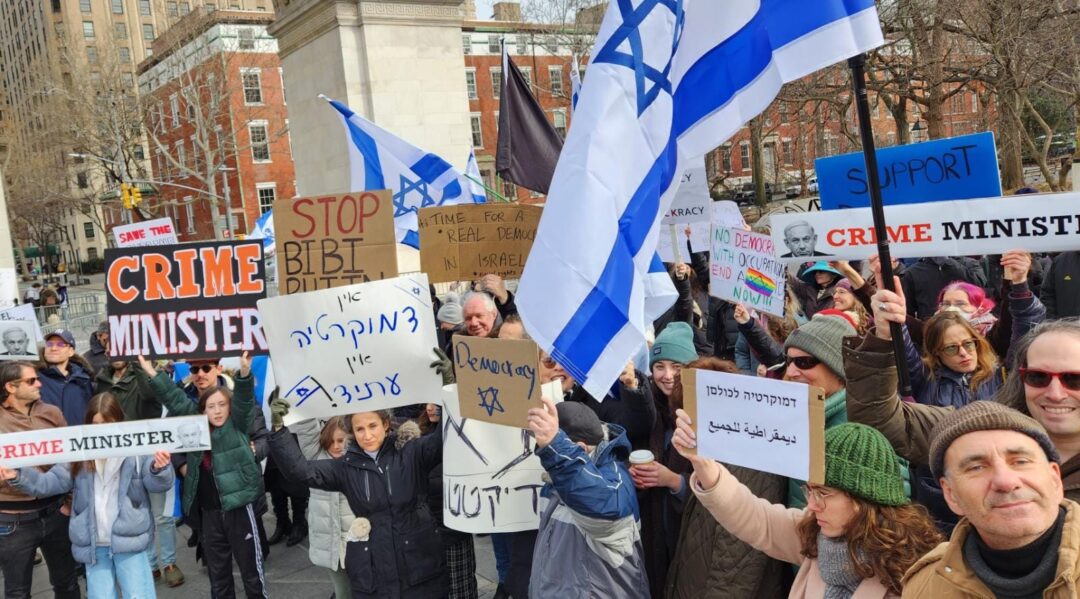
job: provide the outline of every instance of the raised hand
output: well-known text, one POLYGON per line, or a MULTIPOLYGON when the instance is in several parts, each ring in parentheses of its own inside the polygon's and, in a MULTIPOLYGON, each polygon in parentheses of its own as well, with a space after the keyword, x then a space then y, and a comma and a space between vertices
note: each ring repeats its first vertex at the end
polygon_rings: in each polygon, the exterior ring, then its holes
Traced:
POLYGON ((719 464, 712 459, 703 457, 690 451, 697 448, 697 440, 692 420, 684 410, 678 409, 676 413, 676 428, 673 435, 672 442, 678 453, 691 462, 702 488, 707 490, 713 488, 719 479, 721 472, 719 464))
POLYGON ((159 451, 155 453, 153 464, 152 463, 153 470, 159 472, 169 465, 171 460, 171 453, 164 451, 159 451))
POLYGON ((541 407, 528 409, 528 424, 535 437, 539 448, 544 448, 552 442, 559 430, 558 414, 554 402, 546 396, 541 398, 542 403, 541 407))
POLYGON ((874 294, 871 301, 875 325, 875 335, 884 340, 891 340, 892 336, 889 323, 894 322, 902 325, 907 319, 906 300, 898 277, 894 277, 894 284, 896 292, 881 289, 874 294))
POLYGON ((249 352, 245 351, 240 358, 240 377, 246 377, 250 376, 251 372, 252 359, 249 355, 249 352))
POLYGON ((141 354, 138 357, 138 361, 140 366, 148 376, 152 378, 156 376, 157 372, 152 363, 148 360, 141 354))

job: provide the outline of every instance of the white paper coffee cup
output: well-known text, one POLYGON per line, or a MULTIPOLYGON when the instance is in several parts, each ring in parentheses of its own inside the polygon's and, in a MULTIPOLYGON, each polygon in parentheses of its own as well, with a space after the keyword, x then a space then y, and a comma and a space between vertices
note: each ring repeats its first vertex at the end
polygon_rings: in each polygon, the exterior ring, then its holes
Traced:
POLYGON ((631 452, 629 458, 630 465, 643 465, 651 463, 655 461, 654 454, 649 450, 636 450, 631 452))

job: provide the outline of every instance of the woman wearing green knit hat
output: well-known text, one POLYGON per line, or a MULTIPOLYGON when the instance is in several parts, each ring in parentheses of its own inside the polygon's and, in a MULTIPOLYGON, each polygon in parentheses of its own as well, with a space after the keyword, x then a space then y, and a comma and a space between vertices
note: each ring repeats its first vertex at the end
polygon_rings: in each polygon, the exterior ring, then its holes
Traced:
POLYGON ((720 463, 689 453, 696 445, 695 431, 687 413, 679 409, 672 445, 694 465, 690 488, 718 522, 738 538, 770 556, 801 566, 788 597, 833 599, 899 597, 902 577, 908 568, 943 540, 924 508, 910 503, 905 494, 897 458, 887 439, 876 430, 863 425, 847 423, 835 426, 825 431, 825 485, 804 485, 809 504, 803 509, 787 508, 755 496, 720 463))

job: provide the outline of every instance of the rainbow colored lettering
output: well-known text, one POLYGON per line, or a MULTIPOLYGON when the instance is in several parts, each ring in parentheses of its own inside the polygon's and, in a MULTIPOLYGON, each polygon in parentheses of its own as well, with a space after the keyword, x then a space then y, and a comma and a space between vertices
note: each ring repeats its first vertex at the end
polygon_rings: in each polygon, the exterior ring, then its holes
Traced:
POLYGON ((760 294, 770 298, 776 289, 776 285, 775 281, 760 271, 750 268, 748 268, 745 274, 745 282, 746 286, 760 294))

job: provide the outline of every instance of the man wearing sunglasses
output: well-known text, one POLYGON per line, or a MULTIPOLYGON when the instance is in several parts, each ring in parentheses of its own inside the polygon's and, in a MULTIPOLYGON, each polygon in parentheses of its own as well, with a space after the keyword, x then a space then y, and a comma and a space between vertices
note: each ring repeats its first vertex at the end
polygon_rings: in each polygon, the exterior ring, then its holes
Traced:
MULTIPOLYGON (((47 497, 30 497, 18 491, 5 481, 0 481, 0 555, 5 597, 29 597, 31 592, 33 565, 36 551, 40 548, 47 564, 55 597, 76 599, 81 596, 68 533, 68 516, 61 511, 67 494, 47 497)), ((42 385, 32 363, 20 361, 0 363, 0 435, 68 426, 59 408, 40 401, 42 385)))
POLYGON ((88 403, 94 392, 93 378, 89 367, 81 356, 77 356, 75 339, 70 330, 59 329, 46 335, 43 353, 44 366, 38 373, 41 379, 41 398, 44 402, 57 406, 62 412, 67 423, 72 426, 86 424, 85 417, 88 403))

